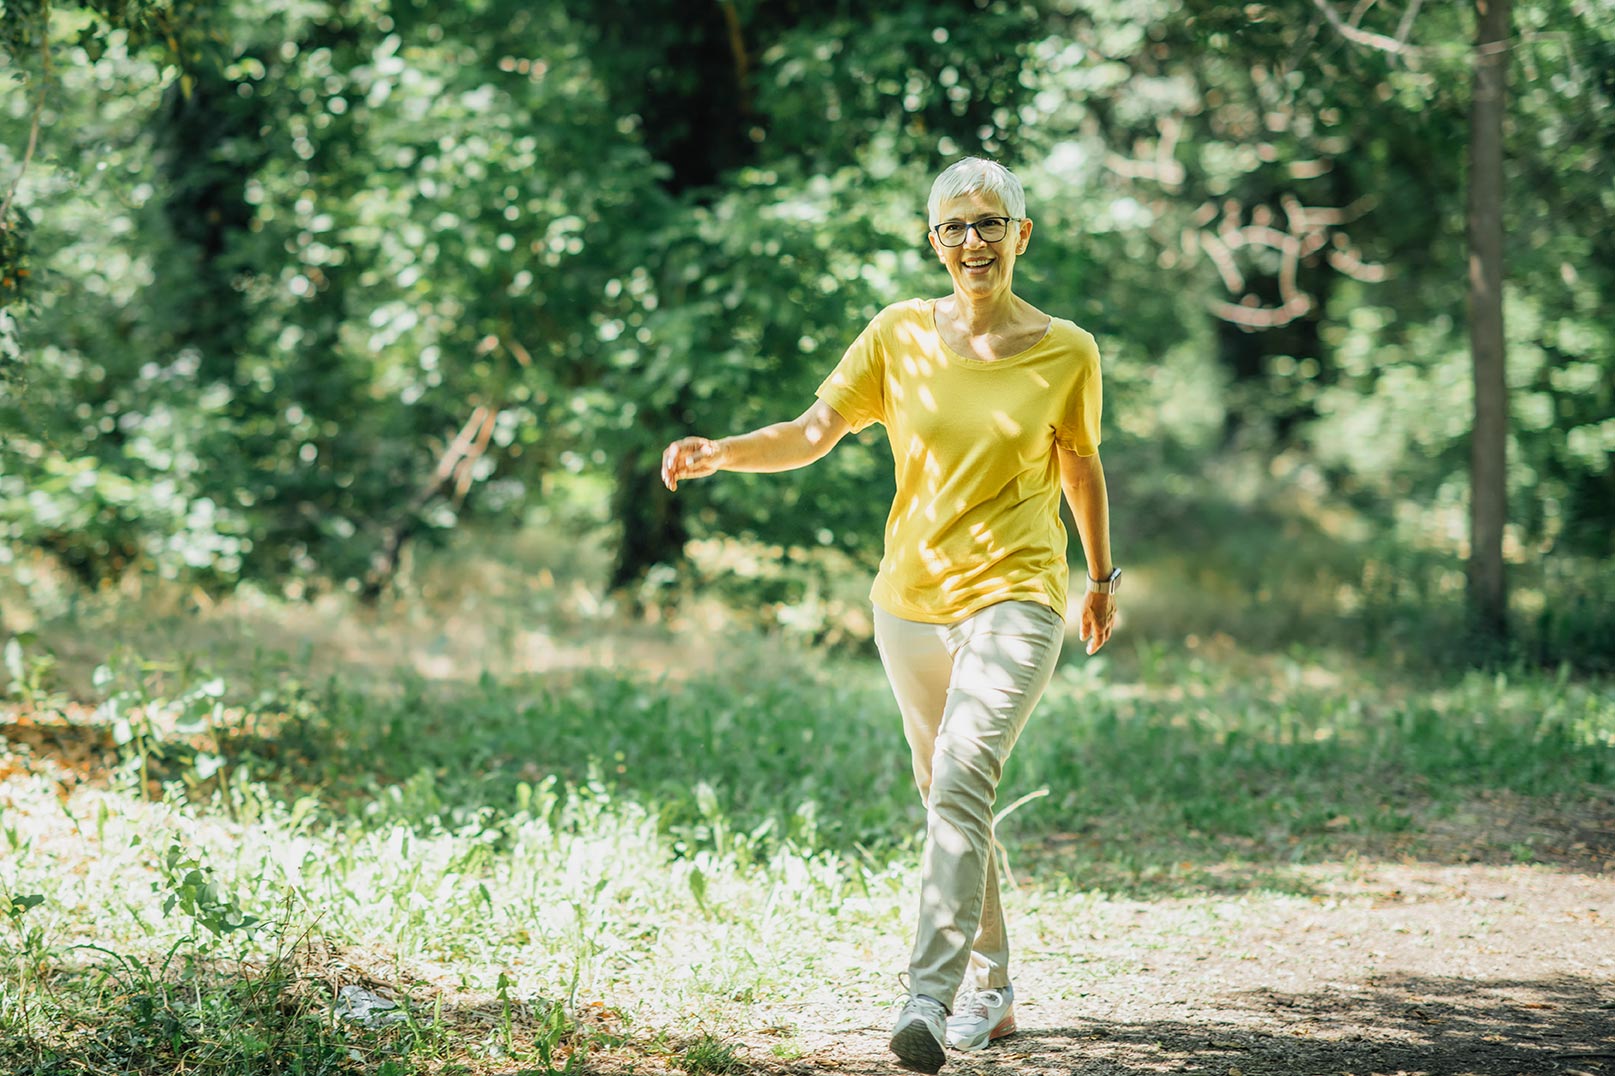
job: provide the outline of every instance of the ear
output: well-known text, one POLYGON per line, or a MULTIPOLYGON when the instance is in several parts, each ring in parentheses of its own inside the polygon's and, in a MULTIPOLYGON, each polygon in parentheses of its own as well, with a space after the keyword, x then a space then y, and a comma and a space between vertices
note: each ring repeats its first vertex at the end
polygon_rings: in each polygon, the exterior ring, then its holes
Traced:
POLYGON ((941 261, 945 263, 945 257, 939 244, 934 231, 927 230, 927 238, 933 250, 941 261))
POLYGON ((1020 227, 1020 234, 1016 252, 1018 256, 1024 254, 1029 244, 1030 237, 1033 229, 1033 222, 1029 219, 1022 219, 1020 227))

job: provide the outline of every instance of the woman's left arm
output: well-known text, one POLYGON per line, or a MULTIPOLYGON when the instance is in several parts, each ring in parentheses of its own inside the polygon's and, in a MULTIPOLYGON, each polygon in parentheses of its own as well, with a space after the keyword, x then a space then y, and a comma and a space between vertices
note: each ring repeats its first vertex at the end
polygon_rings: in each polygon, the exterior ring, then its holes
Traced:
MULTIPOLYGON (((1097 452, 1086 456, 1057 445, 1062 487, 1073 514, 1086 560, 1088 578, 1105 580, 1113 570, 1110 547, 1108 498, 1103 467, 1097 452)), ((1087 653, 1092 654, 1098 651, 1110 637, 1116 609, 1115 595, 1089 591, 1084 594, 1079 625, 1079 638, 1088 641, 1087 653)))

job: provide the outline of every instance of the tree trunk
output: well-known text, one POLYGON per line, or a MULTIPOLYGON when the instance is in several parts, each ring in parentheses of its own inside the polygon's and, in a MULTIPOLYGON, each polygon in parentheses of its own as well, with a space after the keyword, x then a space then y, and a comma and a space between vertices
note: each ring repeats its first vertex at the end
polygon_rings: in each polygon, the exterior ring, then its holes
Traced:
POLYGON ((609 585, 612 590, 624 592, 638 609, 638 597, 632 590, 654 565, 675 563, 681 559, 688 534, 681 503, 661 482, 659 451, 626 452, 618 462, 613 499, 613 515, 623 529, 609 585))
POLYGON ((234 374, 245 327, 250 323, 246 293, 235 278, 247 267, 237 263, 237 244, 249 233, 254 211, 247 199, 247 186, 267 156, 258 136, 263 121, 262 97, 244 97, 237 91, 240 84, 204 59, 185 72, 186 83, 177 82, 166 91, 162 108, 153 116, 153 132, 166 196, 162 208, 180 248, 177 256, 157 265, 158 290, 176 299, 173 309, 183 317, 170 324, 174 349, 195 348, 200 362, 198 381, 229 381, 234 374))
POLYGON ((1483 642, 1502 643, 1507 637, 1507 595, 1502 546, 1507 513, 1506 458, 1508 415, 1502 299, 1503 269, 1503 136, 1511 0, 1477 0, 1478 23, 1475 47, 1469 147, 1468 234, 1468 307, 1474 377, 1474 417, 1471 441, 1471 547, 1468 568, 1468 598, 1472 624, 1483 642))

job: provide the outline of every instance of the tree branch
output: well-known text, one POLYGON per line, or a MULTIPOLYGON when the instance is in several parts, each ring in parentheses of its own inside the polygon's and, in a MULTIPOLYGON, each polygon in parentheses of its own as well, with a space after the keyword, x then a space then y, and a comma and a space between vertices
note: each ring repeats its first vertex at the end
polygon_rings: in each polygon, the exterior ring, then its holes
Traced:
POLYGON ((739 109, 741 116, 748 117, 752 115, 749 83, 750 67, 749 56, 745 46, 740 19, 733 0, 718 0, 725 21, 731 51, 734 58, 736 83, 739 95, 739 109))
POLYGON ((1405 47, 1411 31, 1413 24, 1422 5, 1423 0, 1410 0, 1397 29, 1396 40, 1405 47))
POLYGON ((1142 156, 1127 157, 1113 151, 1105 154, 1104 165, 1117 174, 1129 179, 1145 179, 1157 182, 1170 191, 1178 190, 1184 181, 1186 173, 1183 165, 1175 159, 1175 148, 1182 131, 1182 120, 1174 116, 1167 116, 1157 120, 1157 128, 1160 136, 1154 149, 1153 157, 1145 158, 1142 154, 1147 152, 1147 144, 1140 140, 1135 144, 1134 151, 1142 156))
MULTIPOLYGON (((1410 46, 1403 40, 1363 30, 1342 18, 1327 0, 1314 0, 1315 5, 1334 29, 1344 37, 1352 42, 1406 58, 1421 55, 1423 50, 1410 46)), ((1410 29, 1411 20, 1404 16, 1404 21, 1410 29)), ((1415 1, 1414 10, 1419 5, 1415 1)))
POLYGON ((1376 200, 1368 195, 1343 208, 1307 207, 1288 192, 1279 199, 1285 226, 1278 226, 1273 209, 1262 204, 1251 209, 1247 222, 1244 206, 1235 198, 1226 199, 1220 207, 1211 202, 1204 203, 1193 217, 1194 228, 1184 229, 1182 249, 1187 258, 1201 251, 1212 261, 1229 293, 1238 301, 1212 301, 1209 306, 1213 315, 1252 331, 1280 327, 1315 310, 1317 301, 1302 288, 1299 276, 1303 260, 1324 251, 1328 264, 1338 272, 1364 282, 1377 283, 1388 278, 1386 267, 1363 261, 1339 226, 1371 211, 1376 200), (1266 305, 1250 288, 1235 255, 1239 250, 1271 249, 1279 255, 1278 305, 1266 305))
POLYGON ((33 111, 29 135, 20 169, 0 205, 0 231, 8 228, 9 212, 18 189, 35 153, 42 122, 42 116, 46 98, 46 89, 50 78, 49 9, 48 4, 44 11, 45 29, 41 36, 42 69, 38 96, 33 111))
POLYGON ((453 478, 455 482, 455 504, 461 503, 472 481, 475 462, 486 451, 500 408, 478 405, 453 440, 443 452, 433 473, 399 515, 397 521, 384 529, 381 548, 372 559, 371 568, 361 592, 366 601, 377 598, 398 567, 399 556, 403 546, 420 525, 419 513, 438 491, 453 478))

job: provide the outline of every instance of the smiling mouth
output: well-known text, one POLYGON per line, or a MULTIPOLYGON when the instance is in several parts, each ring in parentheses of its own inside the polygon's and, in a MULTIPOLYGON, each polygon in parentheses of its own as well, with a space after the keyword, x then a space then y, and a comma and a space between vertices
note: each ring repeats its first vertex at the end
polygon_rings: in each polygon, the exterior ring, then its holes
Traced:
POLYGON ((965 269, 972 270, 983 269, 993 264, 996 259, 987 259, 976 261, 964 261, 962 264, 965 269))

